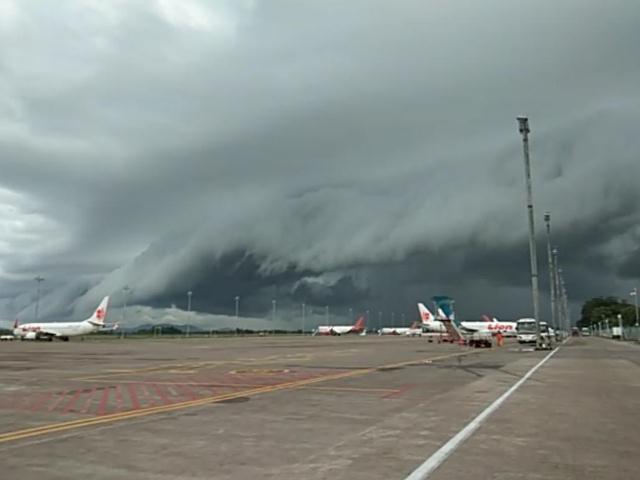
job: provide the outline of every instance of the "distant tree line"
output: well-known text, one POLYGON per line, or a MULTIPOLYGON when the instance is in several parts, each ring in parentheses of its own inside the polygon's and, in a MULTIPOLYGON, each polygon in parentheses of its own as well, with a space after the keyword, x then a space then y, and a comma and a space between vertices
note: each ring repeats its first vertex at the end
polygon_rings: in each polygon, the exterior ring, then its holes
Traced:
POLYGON ((635 324, 635 305, 628 303, 626 300, 615 297, 609 296, 607 297, 595 297, 585 302, 581 310, 581 317, 577 324, 580 327, 589 327, 609 319, 610 324, 617 322, 618 314, 622 315, 623 325, 627 326, 631 326, 635 324))

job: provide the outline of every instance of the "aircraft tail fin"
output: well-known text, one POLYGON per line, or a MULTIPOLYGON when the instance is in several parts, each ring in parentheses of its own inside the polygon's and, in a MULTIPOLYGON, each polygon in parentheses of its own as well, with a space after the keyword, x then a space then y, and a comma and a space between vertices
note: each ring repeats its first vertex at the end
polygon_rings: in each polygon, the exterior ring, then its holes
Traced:
POLYGON ((424 324, 433 322, 434 319, 433 315, 426 306, 422 303, 418 303, 418 309, 420 314, 421 322, 424 324))
POLYGON ((353 326, 353 327, 355 330, 359 329, 363 329, 365 326, 365 316, 363 315, 359 317, 353 326))
POLYGON ((15 329, 19 327, 19 322, 17 318, 16 318, 14 322, 14 324, 13 328, 15 329))
POLYGON ((487 314, 481 316, 481 321, 486 322, 494 322, 495 320, 495 318, 493 319, 488 316, 489 315, 485 315, 487 314))
POLYGON ((91 323, 97 325, 104 325, 107 313, 107 309, 109 300, 109 296, 105 296, 93 314, 88 320, 91 323))

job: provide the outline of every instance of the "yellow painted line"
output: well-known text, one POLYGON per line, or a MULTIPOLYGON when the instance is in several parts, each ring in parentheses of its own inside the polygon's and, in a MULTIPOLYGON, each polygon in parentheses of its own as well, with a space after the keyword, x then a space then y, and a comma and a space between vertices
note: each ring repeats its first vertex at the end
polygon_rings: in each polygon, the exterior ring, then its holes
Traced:
MULTIPOLYGON (((222 383, 213 381, 209 382, 193 382, 185 381, 181 382, 169 381, 156 381, 150 380, 146 381, 128 380, 117 380, 117 384, 134 384, 157 385, 175 385, 198 386, 212 386, 225 388, 226 387, 253 387, 270 386, 265 384, 255 383, 222 383)), ((105 379, 106 380, 96 380, 97 383, 113 383, 113 381, 105 379)))
POLYGON ((457 356, 463 356, 474 352, 455 353, 421 360, 415 360, 350 371, 278 384, 270 386, 265 386, 252 389, 167 405, 145 408, 95 417, 81 419, 29 428, 0 434, 0 443, 10 442, 27 438, 109 423, 156 414, 163 413, 216 403, 237 398, 251 396, 288 389, 294 389, 318 383, 363 375, 377 371, 381 368, 390 368, 422 363, 426 361, 434 361, 457 356))
POLYGON ((309 386, 307 387, 301 387, 307 390, 332 391, 362 392, 365 393, 387 393, 400 392, 396 389, 373 388, 341 387, 330 387, 309 386))

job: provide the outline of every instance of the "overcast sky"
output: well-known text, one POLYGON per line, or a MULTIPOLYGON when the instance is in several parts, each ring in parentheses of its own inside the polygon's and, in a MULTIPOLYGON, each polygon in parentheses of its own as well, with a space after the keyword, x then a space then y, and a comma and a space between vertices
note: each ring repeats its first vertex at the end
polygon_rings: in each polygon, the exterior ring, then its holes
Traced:
POLYGON ((129 302, 148 313, 186 304, 186 290, 193 290, 193 310, 214 315, 234 314, 234 296, 241 296, 241 316, 265 317, 277 298, 280 321, 296 318, 302 301, 320 313, 326 304, 337 318, 351 309, 417 317, 415 303, 441 293, 455 297, 459 316, 476 319, 484 312, 508 319, 531 314, 522 151, 515 116, 527 113, 531 123, 531 149, 542 290, 548 290, 542 212, 552 211, 552 229, 576 311, 583 299, 602 294, 626 295, 640 280, 640 61, 640 3, 634 0, 428 1, 95 0, 50 2, 3 0, 0 5, 0 319, 34 319, 35 275, 42 275, 41 319, 85 318, 104 295, 111 293, 114 307, 121 303, 125 284, 133 289, 129 302))

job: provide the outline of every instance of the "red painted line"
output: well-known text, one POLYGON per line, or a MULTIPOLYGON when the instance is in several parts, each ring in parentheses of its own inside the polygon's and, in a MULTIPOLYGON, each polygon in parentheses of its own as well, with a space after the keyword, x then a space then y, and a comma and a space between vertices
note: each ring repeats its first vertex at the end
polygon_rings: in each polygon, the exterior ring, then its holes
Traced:
POLYGON ((117 384, 116 388, 115 393, 116 402, 118 411, 122 411, 124 410, 123 397, 122 386, 117 384))
POLYGON ((185 392, 186 392, 186 396, 190 398, 192 400, 194 400, 198 398, 196 394, 186 385, 181 384, 177 384, 176 387, 182 392, 182 396, 185 396, 185 392))
POLYGON ((129 393, 129 396, 131 400, 131 404, 133 409, 141 409, 140 404, 136 391, 136 384, 129 384, 127 385, 129 393))
POLYGON ((204 387, 207 391, 207 396, 212 396, 217 394, 218 392, 219 394, 219 389, 220 387, 213 385, 207 385, 204 387))
POLYGON ((380 397, 386 399, 390 398, 394 398, 402 395, 406 393, 406 392, 414 387, 414 385, 408 384, 407 385, 403 385, 394 391, 384 395, 380 397))
POLYGON ((165 387, 169 394, 172 398, 171 402, 173 403, 175 398, 180 396, 175 385, 165 385, 165 387))
POLYGON ((30 407, 29 409, 32 411, 37 411, 42 410, 45 405, 46 405, 53 395, 53 392, 45 392, 47 393, 42 393, 39 399, 34 402, 33 403, 30 407))
POLYGON ((198 383, 197 387, 198 391, 198 395, 202 397, 205 397, 209 395, 209 389, 207 386, 207 380, 204 376, 199 376, 194 380, 198 383))
POLYGON ((145 401, 147 401, 147 406, 155 406, 159 403, 156 402, 157 397, 152 394, 151 390, 151 386, 146 384, 142 384, 141 387, 144 393, 145 401))
POLYGON ((161 385, 155 384, 153 384, 153 387, 156 392, 157 395, 162 401, 165 405, 172 403, 168 397, 167 397, 166 393, 161 385))
POLYGON ((71 398, 63 408, 63 411, 67 413, 71 411, 75 405, 75 404, 82 394, 83 392, 80 390, 76 390, 76 391, 71 398))
POLYGON ((89 394, 86 399, 81 410, 80 409, 80 413, 87 413, 91 405, 91 403, 97 391, 97 386, 94 386, 89 394))
POLYGON ((106 413, 106 409, 111 389, 111 387, 106 387, 103 391, 101 399, 98 407, 97 414, 98 415, 103 415, 106 413))
POLYGON ((59 395, 58 399, 51 405, 49 407, 47 410, 50 412, 54 410, 62 401, 66 396, 67 394, 67 392, 60 392, 59 395))

